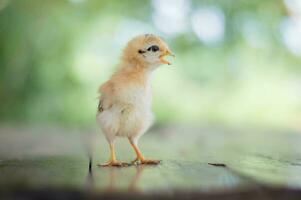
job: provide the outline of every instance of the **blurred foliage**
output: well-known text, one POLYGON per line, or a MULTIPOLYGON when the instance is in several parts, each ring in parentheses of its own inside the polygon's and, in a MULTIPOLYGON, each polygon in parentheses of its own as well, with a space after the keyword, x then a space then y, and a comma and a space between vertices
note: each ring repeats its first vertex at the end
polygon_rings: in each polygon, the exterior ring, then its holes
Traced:
POLYGON ((154 84, 154 109, 159 123, 175 122, 182 123, 208 123, 235 126, 255 126, 296 128, 300 122, 301 106, 300 96, 301 90, 300 68, 301 64, 300 57, 292 53, 284 44, 280 25, 289 17, 289 13, 283 1, 277 0, 213 0, 190 1, 190 9, 187 15, 186 30, 176 34, 167 34, 160 30, 154 20, 154 6, 161 1, 131 0, 124 1, 94 0, 25 0, 0 0, 0 120, 36 123, 54 123, 88 125, 94 123, 97 100, 97 87, 108 78, 118 62, 121 51, 127 40, 135 35, 150 32, 160 35, 166 39, 177 56, 173 67, 162 67, 155 73, 154 84), (191 26, 190 18, 199 8, 213 7, 221 10, 224 17, 225 29, 222 41, 212 45, 201 41, 191 26))

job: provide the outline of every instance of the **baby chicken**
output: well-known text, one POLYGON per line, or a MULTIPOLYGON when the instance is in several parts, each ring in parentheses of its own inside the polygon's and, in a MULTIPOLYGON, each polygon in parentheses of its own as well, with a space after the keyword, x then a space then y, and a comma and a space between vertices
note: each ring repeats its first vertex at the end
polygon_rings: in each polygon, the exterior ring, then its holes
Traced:
POLYGON ((163 58, 166 56, 173 55, 168 46, 161 38, 151 34, 136 36, 129 42, 124 50, 119 68, 111 77, 112 78, 99 87, 100 98, 98 108, 97 119, 106 138, 110 147, 110 158, 108 162, 98 166, 123 166, 129 164, 120 162, 116 158, 114 144, 116 137, 127 137, 137 156, 135 160, 131 163, 150 164, 156 164, 160 163, 160 160, 156 160, 146 159, 138 148, 138 140, 147 130, 151 125, 153 121, 153 115, 151 109, 152 94, 151 87, 151 77, 153 71, 163 64, 172 64, 163 58))

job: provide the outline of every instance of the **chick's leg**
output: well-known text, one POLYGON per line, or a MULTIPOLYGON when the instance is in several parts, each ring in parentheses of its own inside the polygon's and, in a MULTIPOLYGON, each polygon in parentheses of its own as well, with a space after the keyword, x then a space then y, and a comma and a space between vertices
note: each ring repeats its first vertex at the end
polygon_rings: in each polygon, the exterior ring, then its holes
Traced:
POLYGON ((145 158, 140 150, 137 145, 137 142, 130 138, 129 139, 130 143, 135 151, 135 152, 137 156, 137 158, 133 161, 131 162, 134 163, 139 162, 141 164, 146 164, 155 165, 160 163, 162 161, 158 160, 154 160, 146 159, 145 158))
POLYGON ((110 150, 110 160, 106 163, 97 165, 103 167, 115 166, 120 167, 124 166, 128 166, 128 164, 126 163, 124 163, 117 161, 116 157, 115 148, 114 142, 109 142, 110 150))

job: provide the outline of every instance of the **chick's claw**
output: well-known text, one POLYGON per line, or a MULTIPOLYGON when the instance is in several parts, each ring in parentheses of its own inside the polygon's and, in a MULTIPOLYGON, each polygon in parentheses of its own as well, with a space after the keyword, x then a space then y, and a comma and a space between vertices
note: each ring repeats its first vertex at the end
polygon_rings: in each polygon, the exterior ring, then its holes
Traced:
POLYGON ((138 164, 139 160, 137 157, 136 159, 135 159, 129 163, 133 164, 131 165, 138 164))
POLYGON ((123 162, 115 161, 109 161, 109 162, 102 164, 98 164, 99 167, 126 167, 130 165, 131 164, 123 162))
POLYGON ((139 164, 144 165, 142 164, 147 165, 156 165, 161 163, 161 160, 157 160, 143 159, 135 158, 137 159, 135 159, 129 163, 131 163, 131 165, 141 165, 139 164))

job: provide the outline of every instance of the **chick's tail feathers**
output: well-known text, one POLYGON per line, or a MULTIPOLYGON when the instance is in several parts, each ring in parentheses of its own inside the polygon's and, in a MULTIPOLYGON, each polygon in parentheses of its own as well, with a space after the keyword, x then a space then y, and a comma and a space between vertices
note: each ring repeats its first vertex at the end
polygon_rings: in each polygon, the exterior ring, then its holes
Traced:
POLYGON ((103 110, 102 104, 100 99, 99 101, 98 106, 98 108, 97 106, 98 112, 102 112, 103 110))

